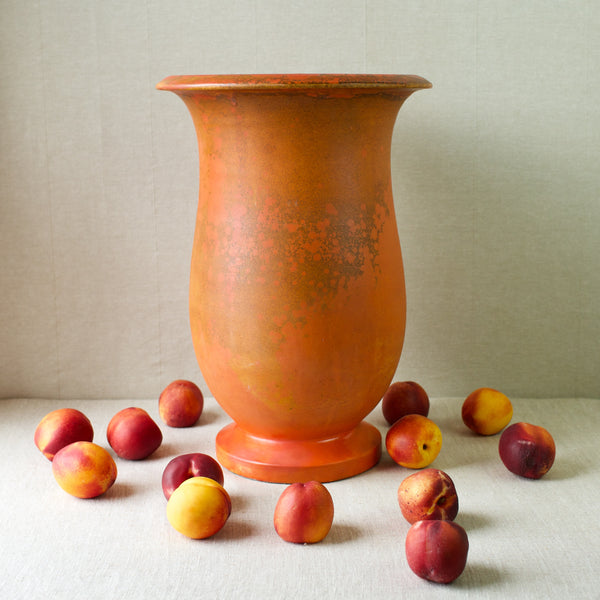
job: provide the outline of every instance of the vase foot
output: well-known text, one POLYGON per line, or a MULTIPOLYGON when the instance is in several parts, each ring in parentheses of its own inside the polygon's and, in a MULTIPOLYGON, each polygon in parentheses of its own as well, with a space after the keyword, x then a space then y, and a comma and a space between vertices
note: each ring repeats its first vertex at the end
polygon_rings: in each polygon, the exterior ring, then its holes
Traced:
POLYGON ((355 429, 347 433, 323 440, 283 440, 260 438, 246 432, 234 423, 227 426, 218 433, 216 440, 216 451, 219 462, 229 470, 242 476, 266 482, 281 483, 305 482, 312 480, 323 482, 330 482, 350 477, 366 471, 377 463, 381 456, 381 435, 377 428, 365 422, 361 422, 355 429))

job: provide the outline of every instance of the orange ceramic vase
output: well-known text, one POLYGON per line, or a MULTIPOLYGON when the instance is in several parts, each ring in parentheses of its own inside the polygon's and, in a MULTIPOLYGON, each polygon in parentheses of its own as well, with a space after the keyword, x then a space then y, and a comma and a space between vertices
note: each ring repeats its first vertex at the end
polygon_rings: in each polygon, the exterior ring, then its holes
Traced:
POLYGON ((380 431, 362 420, 375 408, 394 376, 401 353, 405 328, 405 297, 404 276, 391 187, 390 154, 392 133, 397 113, 406 97, 431 84, 420 77, 399 75, 302 75, 172 76, 156 86, 180 95, 192 115, 199 144, 200 184, 190 283, 190 322, 197 360, 211 393, 233 421, 217 435, 217 459, 231 471, 247 477, 270 482, 333 481, 361 473, 376 464, 382 452, 380 431))

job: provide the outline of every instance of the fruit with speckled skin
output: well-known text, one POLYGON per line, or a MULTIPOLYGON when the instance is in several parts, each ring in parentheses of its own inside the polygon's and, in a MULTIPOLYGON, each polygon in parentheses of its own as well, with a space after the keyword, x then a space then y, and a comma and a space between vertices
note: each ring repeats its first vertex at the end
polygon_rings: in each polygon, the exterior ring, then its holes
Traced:
POLYGON ((398 501, 403 515, 410 524, 420 520, 454 520, 458 512, 459 505, 458 498, 454 483, 447 473, 438 469, 428 468, 412 474, 403 480, 398 489, 398 501))
POLYGON ((94 432, 90 420, 80 411, 70 408, 61 408, 48 413, 39 423, 34 434, 34 443, 43 454, 51 461, 56 453, 65 446, 77 441, 93 441, 94 432))
POLYGON ((109 423, 107 429, 107 438, 110 445, 120 458, 132 460, 138 460, 146 458, 154 452, 162 443, 162 431, 146 411, 137 407, 131 407, 122 410, 115 414, 109 423))
POLYGON ((216 460, 206 454, 200 453, 189 453, 175 457, 168 463, 163 472, 162 479, 162 485, 163 493, 168 501, 173 492, 184 481, 190 478, 199 476, 211 478, 223 486, 224 480, 222 468, 216 460))
POLYGON ((502 434, 499 441, 499 453, 502 461, 509 471, 520 476, 532 479, 539 479, 550 470, 554 462, 556 450, 554 439, 545 428, 527 423, 519 422, 508 427, 502 434))
POLYGON ((334 506, 332 498, 328 490, 322 483, 315 481, 311 481, 304 483, 294 483, 288 486, 279 497, 274 513, 274 526, 277 533, 284 541, 295 543, 317 543, 324 539, 330 531, 334 516, 334 506))
POLYGON ((450 583, 460 576, 466 565, 469 546, 468 537, 465 530, 455 522, 439 520, 421 520, 413 524, 407 534, 405 542, 405 549, 408 565, 415 574, 427 580, 438 583, 450 583))
POLYGON ((416 414, 411 414, 403 417, 394 423, 387 432, 385 443, 389 455, 397 464, 409 468, 419 469, 430 465, 440 452, 442 444, 442 433, 437 424, 427 417, 416 414))
POLYGON ((420 414, 427 417, 429 412, 430 404, 428 395, 422 386, 415 382, 409 381, 396 382, 389 386, 382 399, 382 414, 390 426, 404 416, 410 414, 420 414))
POLYGON ((497 433, 509 424, 513 414, 513 408, 511 402, 507 396, 500 392, 491 388, 479 388, 467 396, 462 406, 462 417, 463 421, 467 427, 476 433, 482 435, 492 435, 497 433))
POLYGON ((168 426, 177 428, 184 427, 189 427, 195 425, 201 415, 204 404, 204 399, 201 390, 193 382, 185 380, 177 380, 172 382, 164 389, 159 398, 159 413, 161 418, 168 426))
POLYGON ((117 468, 114 460, 106 449, 92 442, 84 441, 79 441, 66 446, 57 452, 52 462, 53 475, 61 488, 70 494, 79 498, 94 498, 106 492, 115 482, 117 475, 117 468))
POLYGON ((175 530, 191 539, 203 539, 213 536, 222 529, 231 514, 232 506, 230 497, 226 490, 218 483, 212 479, 205 477, 193 477, 186 480, 174 490, 167 503, 166 511, 168 520, 175 530))

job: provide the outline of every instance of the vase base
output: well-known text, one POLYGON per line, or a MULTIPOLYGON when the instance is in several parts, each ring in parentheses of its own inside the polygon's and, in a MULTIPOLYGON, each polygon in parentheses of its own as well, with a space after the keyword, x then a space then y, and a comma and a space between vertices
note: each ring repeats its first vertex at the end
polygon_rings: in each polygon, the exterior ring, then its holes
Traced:
POLYGON ((304 482, 314 480, 324 483, 347 478, 363 472, 376 465, 381 456, 381 435, 377 428, 365 422, 361 422, 355 429, 347 433, 323 440, 283 440, 260 438, 246 432, 234 423, 227 426, 218 433, 216 440, 216 451, 219 462, 230 471, 242 476, 266 482, 281 483, 304 482))

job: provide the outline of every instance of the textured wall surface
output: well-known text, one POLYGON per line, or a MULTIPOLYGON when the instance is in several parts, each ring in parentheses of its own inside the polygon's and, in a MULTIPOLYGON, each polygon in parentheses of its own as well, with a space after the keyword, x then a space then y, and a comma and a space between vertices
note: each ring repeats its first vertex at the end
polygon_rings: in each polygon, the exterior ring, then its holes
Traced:
POLYGON ((599 348, 600 330, 600 109, 597 99, 600 94, 600 5, 592 0, 567 2, 467 0, 439 1, 340 0, 281 2, 272 0, 103 2, 2 0, 0 15, 0 158, 0 397, 97 398, 154 398, 171 379, 185 377, 203 385, 189 336, 187 289, 198 185, 196 138, 188 113, 178 98, 153 88, 165 75, 187 73, 328 72, 414 73, 429 79, 435 86, 410 98, 400 112, 393 139, 392 166, 397 218, 405 262, 408 303, 407 336, 396 378, 419 380, 432 396, 464 395, 483 384, 523 397, 598 397, 600 390, 599 348))

